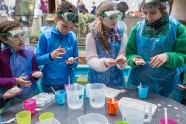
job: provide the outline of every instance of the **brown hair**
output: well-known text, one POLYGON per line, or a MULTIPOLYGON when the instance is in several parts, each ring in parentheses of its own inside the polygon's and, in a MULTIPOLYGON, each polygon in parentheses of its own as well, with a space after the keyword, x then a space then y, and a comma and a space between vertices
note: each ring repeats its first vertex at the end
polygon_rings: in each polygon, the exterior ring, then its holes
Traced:
MULTIPOLYGON (((96 13, 98 17, 106 11, 113 10, 114 10, 115 6, 113 2, 107 1, 102 2, 98 7, 97 6, 96 13)), ((110 47, 109 49, 108 43, 104 36, 104 30, 103 29, 104 27, 102 23, 100 23, 100 25, 98 27, 98 33, 100 34, 98 38, 101 42, 102 45, 105 50, 105 51, 110 52, 110 47)))
MULTIPOLYGON (((158 8, 163 15, 166 11, 166 8, 161 6, 161 4, 162 0, 156 0, 155 3, 155 4, 160 6, 162 7, 158 8)), ((143 0, 142 5, 141 3, 141 8, 143 11, 143 7, 147 4, 145 1, 145 0, 143 0)))
POLYGON ((129 8, 126 2, 120 2, 117 6, 117 10, 118 10, 123 13, 122 19, 124 19, 125 15, 125 13, 129 8))
MULTIPOLYGON (((21 22, 13 21, 4 21, 0 23, 0 33, 9 33, 7 32, 13 29, 18 27, 22 27, 23 26, 19 23, 21 22)), ((1 49, 1 45, 2 41, 0 39, 0 51, 1 49)), ((6 38, 6 35, 2 36, 0 36, 1 37, 6 38)))
POLYGON ((60 19, 62 19, 62 17, 58 16, 58 15, 62 13, 69 12, 73 13, 78 14, 77 8, 73 5, 67 1, 64 1, 58 6, 57 11, 56 13, 58 17, 60 19))

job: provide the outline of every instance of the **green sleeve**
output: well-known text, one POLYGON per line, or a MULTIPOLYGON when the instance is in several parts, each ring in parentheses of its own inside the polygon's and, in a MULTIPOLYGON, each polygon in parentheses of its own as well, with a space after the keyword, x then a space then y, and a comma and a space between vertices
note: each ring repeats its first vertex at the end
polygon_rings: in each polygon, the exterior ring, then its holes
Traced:
POLYGON ((136 67, 137 66, 133 63, 132 59, 135 58, 142 58, 137 54, 136 39, 136 34, 138 26, 137 24, 132 30, 130 35, 128 39, 126 50, 126 54, 127 60, 128 65, 132 67, 136 67))
POLYGON ((168 60, 166 64, 163 66, 165 66, 172 69, 176 69, 176 68, 184 66, 186 63, 186 30, 185 26, 184 26, 180 23, 178 26, 177 30, 177 34, 176 34, 177 36, 175 44, 174 51, 172 52, 166 52, 166 53, 168 56, 168 60))

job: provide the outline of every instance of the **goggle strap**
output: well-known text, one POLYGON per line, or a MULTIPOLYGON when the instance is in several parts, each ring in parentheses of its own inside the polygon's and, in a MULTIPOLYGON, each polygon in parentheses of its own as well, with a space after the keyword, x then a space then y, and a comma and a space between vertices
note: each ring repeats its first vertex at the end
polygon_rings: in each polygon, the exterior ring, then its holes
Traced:
POLYGON ((0 32, 0 36, 8 36, 8 33, 6 32, 0 32))
POLYGON ((106 15, 107 14, 103 13, 99 16, 104 17, 106 17, 106 15))

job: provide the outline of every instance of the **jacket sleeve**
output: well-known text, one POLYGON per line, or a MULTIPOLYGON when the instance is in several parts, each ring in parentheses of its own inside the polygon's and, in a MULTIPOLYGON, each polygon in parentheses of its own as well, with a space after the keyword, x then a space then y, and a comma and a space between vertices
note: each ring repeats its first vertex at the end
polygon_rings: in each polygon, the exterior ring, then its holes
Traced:
POLYGON ((95 39, 93 33, 89 33, 86 38, 86 59, 89 66, 93 69, 99 72, 102 72, 108 70, 109 68, 105 66, 104 61, 105 58, 99 58, 98 54, 97 53, 95 42, 95 39))
POLYGON ((50 53, 46 53, 47 45, 47 40, 43 33, 42 32, 39 38, 38 45, 37 43, 36 56, 36 62, 38 66, 47 64, 53 61, 53 60, 50 59, 50 53))
POLYGON ((133 58, 142 58, 138 55, 137 51, 136 42, 136 34, 138 26, 136 25, 132 30, 127 43, 126 52, 127 59, 128 65, 132 67, 136 67, 136 66, 133 62, 133 60, 132 62, 133 58))
POLYGON ((177 35, 175 44, 174 51, 172 52, 166 52, 166 53, 168 56, 168 60, 166 64, 163 66, 169 67, 167 68, 175 69, 179 67, 183 67, 186 63, 186 30, 185 26, 180 23, 178 26, 177 31, 177 35))
POLYGON ((1 59, 0 58, 0 88, 4 89, 6 87, 11 88, 16 85, 16 77, 2 77, 2 73, 3 74, 5 70, 3 70, 2 63, 1 59))

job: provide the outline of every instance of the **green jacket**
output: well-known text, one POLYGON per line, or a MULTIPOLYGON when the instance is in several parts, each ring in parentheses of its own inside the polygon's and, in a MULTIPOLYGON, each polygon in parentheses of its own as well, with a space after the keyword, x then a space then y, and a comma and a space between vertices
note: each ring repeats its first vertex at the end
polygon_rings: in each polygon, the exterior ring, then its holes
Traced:
MULTIPOLYGON (((166 52, 167 56, 168 54, 168 59, 166 63, 163 65, 165 66, 172 69, 176 69, 176 68, 184 66, 186 63, 186 30, 185 26, 180 23, 178 25, 177 32, 176 36, 177 36, 175 45, 174 50, 173 52, 166 52)), ((136 67, 136 66, 132 61, 132 59, 137 57, 142 58, 138 55, 137 51, 136 42, 136 34, 138 26, 137 24, 132 30, 127 43, 126 52, 127 59, 128 65, 132 67, 136 67)))

